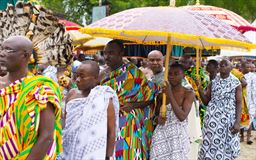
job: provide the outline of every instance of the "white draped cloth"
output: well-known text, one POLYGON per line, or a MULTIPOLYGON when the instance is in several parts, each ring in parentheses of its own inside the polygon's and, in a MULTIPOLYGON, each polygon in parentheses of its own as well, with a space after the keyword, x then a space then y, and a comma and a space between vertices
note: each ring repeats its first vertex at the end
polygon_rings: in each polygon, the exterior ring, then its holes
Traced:
POLYGON ((252 122, 256 114, 256 75, 253 73, 250 72, 244 75, 244 76, 246 80, 247 84, 247 104, 248 110, 250 117, 250 122, 252 122))
POLYGON ((188 155, 190 147, 190 144, 188 130, 188 121, 187 119, 183 121, 178 120, 178 119, 172 109, 171 104, 167 104, 167 119, 164 125, 157 125, 156 129, 155 129, 152 137, 152 141, 150 153, 150 159, 153 160, 188 160, 188 155))
POLYGON ((114 90, 107 86, 97 86, 93 89, 92 89, 88 97, 74 99, 68 102, 66 109, 67 112, 66 125, 63 131, 63 152, 58 159, 73 160, 98 160, 105 159, 106 155, 107 139, 107 111, 110 99, 112 99, 114 106, 115 111, 116 131, 116 135, 118 134, 119 108, 119 103, 118 98, 114 90))
MULTIPOLYGON (((191 110, 188 116, 188 130, 190 141, 190 150, 188 154, 188 158, 189 160, 193 160, 197 159, 199 150, 199 145, 202 140, 202 134, 200 122, 199 109, 199 101, 195 99, 192 105, 191 110)), ((193 90, 193 88, 186 78, 185 78, 182 85, 187 88, 193 90)))

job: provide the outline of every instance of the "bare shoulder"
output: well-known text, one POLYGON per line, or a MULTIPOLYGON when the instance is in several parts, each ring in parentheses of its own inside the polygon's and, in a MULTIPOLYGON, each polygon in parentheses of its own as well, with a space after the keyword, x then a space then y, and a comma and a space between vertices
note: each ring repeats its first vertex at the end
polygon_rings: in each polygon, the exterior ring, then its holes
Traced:
POLYGON ((66 102, 68 102, 73 99, 81 97, 81 94, 79 90, 74 88, 75 89, 72 89, 68 92, 66 102))
POLYGON ((194 98, 195 96, 194 90, 192 89, 183 87, 185 92, 185 97, 190 98, 194 98))
POLYGON ((110 71, 109 67, 106 67, 100 71, 99 75, 99 79, 102 80, 107 76, 109 75, 111 71, 110 71))

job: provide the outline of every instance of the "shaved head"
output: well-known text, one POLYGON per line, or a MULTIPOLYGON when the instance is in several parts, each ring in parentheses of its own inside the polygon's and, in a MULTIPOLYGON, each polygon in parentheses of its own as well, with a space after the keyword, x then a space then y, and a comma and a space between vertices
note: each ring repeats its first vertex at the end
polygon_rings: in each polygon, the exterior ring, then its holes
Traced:
POLYGON ((151 51, 148 55, 148 57, 149 63, 148 63, 150 68, 153 72, 155 74, 161 73, 163 70, 163 56, 162 52, 161 52, 157 50, 155 50, 151 51))
POLYGON ((220 67, 220 75, 221 77, 225 77, 229 76, 230 73, 232 69, 232 65, 230 61, 228 59, 224 59, 222 60, 221 60, 219 65, 220 67))
POLYGON ((13 47, 13 49, 18 50, 22 50, 29 54, 31 54, 33 50, 33 45, 31 41, 31 40, 26 37, 22 36, 13 36, 11 37, 10 37, 3 42, 4 43, 10 43, 13 47))
POLYGON ((156 56, 162 58, 163 58, 163 56, 162 52, 161 52, 157 50, 155 50, 151 51, 148 55, 148 59, 150 57, 156 56))
POLYGON ((26 70, 27 68, 28 63, 33 50, 33 45, 31 41, 27 38, 23 36, 11 36, 2 43, 1 46, 0 60, 2 64, 3 67, 7 69, 5 70, 10 73, 13 72, 18 72, 21 70, 26 70))
POLYGON ((92 75, 90 76, 98 77, 99 75, 100 68, 99 67, 98 63, 94 61, 89 60, 87 61, 83 61, 82 64, 78 67, 84 68, 86 66, 87 69, 88 67, 88 74, 92 75))
POLYGON ((225 63, 223 62, 227 63, 227 64, 232 66, 232 64, 229 59, 225 58, 224 58, 219 62, 221 63, 225 63))
POLYGON ((83 61, 81 65, 78 67, 77 72, 76 82, 79 89, 80 90, 90 90, 96 86, 99 82, 99 64, 98 66, 97 62, 88 60, 89 61, 83 61))

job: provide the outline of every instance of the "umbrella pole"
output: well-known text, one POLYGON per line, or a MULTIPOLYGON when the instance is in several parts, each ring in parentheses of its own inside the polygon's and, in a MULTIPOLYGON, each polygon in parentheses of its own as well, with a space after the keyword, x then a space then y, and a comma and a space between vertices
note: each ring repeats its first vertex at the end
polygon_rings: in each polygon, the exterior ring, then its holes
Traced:
POLYGON ((201 48, 199 53, 200 53, 199 59, 201 62, 199 65, 201 66, 199 67, 202 67, 202 61, 203 63, 202 59, 203 60, 202 56, 202 52, 203 50, 201 48))
POLYGON ((198 47, 196 50, 196 74, 198 80, 199 78, 199 74, 200 60, 200 51, 198 47))
MULTIPOLYGON (((168 74, 169 64, 171 52, 172 51, 171 38, 169 35, 167 41, 167 46, 165 60, 165 67, 164 76, 164 80, 167 81, 168 79, 168 74)), ((160 111, 160 116, 164 118, 166 117, 166 94, 163 94, 162 105, 160 111)))

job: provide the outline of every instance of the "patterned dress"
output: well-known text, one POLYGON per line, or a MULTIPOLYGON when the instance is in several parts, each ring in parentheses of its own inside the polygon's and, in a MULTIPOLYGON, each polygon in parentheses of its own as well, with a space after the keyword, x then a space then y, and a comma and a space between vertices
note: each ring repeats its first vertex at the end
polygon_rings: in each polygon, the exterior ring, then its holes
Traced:
POLYGON ((150 159, 153 160, 187 160, 188 158, 189 148, 190 144, 188 132, 187 130, 188 126, 188 121, 187 119, 181 122, 176 116, 172 109, 171 104, 167 104, 167 119, 164 125, 157 125, 156 129, 155 129, 153 134, 151 147, 150 154, 150 159))
POLYGON ((60 103, 61 99, 61 95, 57 84, 50 79, 43 76, 35 76, 33 77, 27 77, 16 81, 11 84, 7 87, 0 90, 0 158, 1 160, 14 159, 26 159, 31 151, 32 148, 37 141, 40 121, 40 112, 46 108, 48 102, 52 103, 55 108, 54 140, 50 146, 44 159, 45 160, 54 160, 58 154, 62 151, 61 142, 62 144, 62 138, 61 133, 62 131, 60 122, 61 108, 60 103))
MULTIPOLYGON (((151 138, 153 130, 153 112, 154 102, 153 104, 142 109, 134 109, 128 113, 124 112, 119 114, 119 121, 120 133, 118 136, 116 144, 116 159, 118 160, 149 159, 149 149, 151 142, 151 138)), ((109 76, 102 80, 101 84, 104 85, 109 86, 115 90, 118 96, 119 102, 121 107, 128 103, 139 102, 153 101, 158 93, 160 89, 157 85, 147 80, 147 79, 141 70, 138 69, 135 65, 131 63, 127 63, 111 73, 109 76)))
POLYGON ((113 89, 107 86, 97 86, 93 89, 92 89, 88 97, 73 99, 67 103, 67 114, 66 125, 63 131, 63 152, 58 158, 58 160, 86 160, 84 159, 93 160, 104 160, 106 156, 107 140, 107 111, 109 103, 109 99, 112 99, 115 111, 116 123, 116 136, 119 131, 118 123, 119 111, 119 104, 117 95, 113 89))
POLYGON ((212 159, 221 160, 226 160, 226 159, 230 160, 234 159, 239 155, 240 151, 240 143, 238 133, 233 135, 230 130, 233 126, 235 122, 236 118, 235 113, 236 115, 236 100, 235 96, 236 92, 236 88, 240 85, 240 81, 234 76, 230 74, 229 78, 223 79, 218 75, 212 82, 211 95, 211 99, 206 109, 206 113, 204 119, 203 130, 203 141, 200 149, 199 154, 198 160, 214 160, 212 159))

